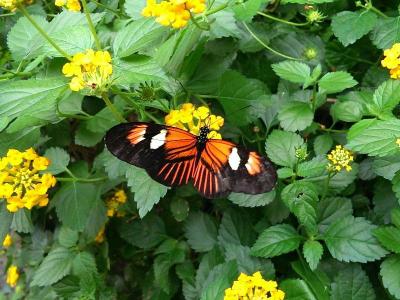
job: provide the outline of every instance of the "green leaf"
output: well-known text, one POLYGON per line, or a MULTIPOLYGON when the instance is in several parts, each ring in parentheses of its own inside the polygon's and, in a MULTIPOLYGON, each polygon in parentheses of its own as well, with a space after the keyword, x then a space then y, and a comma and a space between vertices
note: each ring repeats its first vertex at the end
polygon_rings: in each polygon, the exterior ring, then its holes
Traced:
POLYGON ((157 245, 164 240, 166 236, 165 227, 163 220, 159 217, 153 214, 149 214, 141 220, 135 220, 130 223, 123 222, 119 228, 119 232, 122 238, 134 246, 144 249, 149 249, 157 245))
POLYGON ((314 142, 314 151, 316 154, 317 155, 324 155, 332 148, 333 144, 333 140, 330 134, 323 134, 318 136, 317 136, 314 142))
POLYGON ((283 129, 287 131, 292 131, 294 132, 303 130, 310 126, 314 118, 314 114, 309 104, 303 102, 293 101, 295 102, 290 102, 286 104, 280 109, 278 114, 278 118, 283 129))
POLYGON ((131 166, 131 165, 117 158, 107 151, 106 154, 107 152, 104 162, 104 166, 108 176, 111 179, 116 179, 119 177, 123 177, 131 166))
POLYGON ((96 274, 97 270, 95 258, 91 253, 84 251, 85 252, 80 252, 76 255, 75 256, 72 263, 72 273, 77 276, 81 277, 92 276, 96 274))
POLYGON ((304 141, 300 135, 291 132, 287 132, 279 130, 274 130, 267 139, 265 144, 266 152, 271 161, 278 165, 293 168, 295 165, 297 160, 296 155, 296 149, 298 149, 304 145, 304 141))
POLYGON ((298 164, 297 173, 298 176, 305 177, 315 177, 323 175, 326 170, 327 164, 327 160, 325 156, 317 156, 312 159, 312 160, 304 162, 298 164))
POLYGON ((399 298, 400 298, 400 271, 399 273, 400 267, 400 255, 392 255, 384 260, 381 265, 380 275, 382 276, 382 280, 383 284, 394 297, 399 298))
POLYGON ((357 81, 355 81, 353 77, 347 72, 341 71, 337 71, 339 72, 331 72, 324 75, 319 81, 319 89, 328 94, 337 93, 354 86, 357 85, 357 81))
POLYGON ((371 35, 371 39, 374 45, 379 49, 386 49, 391 48, 394 43, 400 42, 400 17, 390 17, 388 18, 380 19, 376 25, 371 35))
POLYGON ((357 102, 353 101, 348 101, 344 102, 336 102, 331 108, 331 114, 335 120, 343 121, 348 122, 356 122, 360 121, 363 115, 363 108, 361 104, 357 102))
POLYGON ((285 224, 280 224, 278 225, 272 226, 263 231, 251 249, 252 255, 268 258, 276 256, 290 252, 298 248, 300 244, 302 238, 291 225, 285 224))
POLYGON ((300 84, 304 84, 310 79, 311 73, 310 67, 306 64, 301 62, 295 61, 284 61, 279 63, 271 65, 276 74, 283 79, 287 80, 291 82, 300 84))
POLYGON ((240 20, 238 21, 250 22, 257 13, 257 12, 260 8, 261 4, 262 4, 266 1, 264 0, 249 0, 244 2, 236 4, 236 5, 232 7, 233 12, 234 11, 236 19, 240 20))
POLYGON ((282 199, 285 204, 293 214, 295 214, 301 224, 305 226, 306 230, 311 234, 315 234, 317 231, 317 225, 316 221, 317 219, 316 208, 318 200, 318 193, 316 187, 311 183, 298 181, 289 185, 284 188, 281 194, 282 199))
MULTIPOLYGON (((346 147, 354 151, 369 155, 382 157, 397 153, 399 151, 399 147, 396 143, 396 139, 400 137, 400 120, 396 119, 391 119, 393 120, 369 122, 364 128, 357 130, 357 136, 355 132, 347 134, 349 142, 346 147)), ((357 122, 353 127, 357 126, 357 122)))
POLYGON ((396 174, 400 169, 400 157, 397 155, 391 155, 393 156, 388 156, 380 158, 375 158, 372 164, 372 169, 375 173, 376 174, 383 177, 384 178, 389 180, 393 180, 393 184, 395 182, 394 178, 396 174))
POLYGON ((7 210, 6 205, 6 204, 3 200, 0 204, 0 243, 2 243, 3 242, 6 235, 9 234, 10 228, 12 222, 13 216, 13 214, 7 210))
POLYGON ((332 292, 331 297, 332 300, 341 300, 345 299, 358 300, 372 300, 376 299, 375 293, 372 284, 371 284, 367 275, 363 269, 357 264, 351 264, 344 269, 339 271, 331 285, 332 292))
POLYGON ((185 220, 188 216, 190 208, 188 203, 189 202, 182 198, 175 198, 171 201, 170 208, 171 212, 174 217, 176 221, 181 222, 185 220))
POLYGON ((318 223, 319 229, 322 232, 326 231, 326 230, 332 223, 336 221, 352 215, 353 212, 351 199, 339 197, 335 197, 333 198, 325 198, 320 201, 317 206, 318 223))
POLYGON ((283 281, 282 281, 278 288, 285 292, 285 300, 300 300, 304 299, 311 300, 317 300, 317 299, 312 292, 310 288, 303 280, 299 279, 287 279, 283 281))
POLYGON ((255 195, 246 194, 240 193, 231 193, 228 197, 229 200, 238 205, 242 207, 255 207, 264 206, 270 203, 275 199, 276 191, 274 190, 269 192, 261 194, 255 195))
POLYGON ((215 224, 209 215, 199 212, 191 213, 185 222, 184 231, 185 229, 185 235, 189 244, 191 248, 199 252, 205 252, 209 251, 214 247, 217 242, 217 228, 215 224))
POLYGON ((13 217, 11 225, 11 229, 12 229, 18 232, 25 233, 29 233, 33 232, 34 228, 31 218, 31 211, 25 208, 21 209, 19 209, 15 214, 14 212, 13 217))
POLYGON ((62 185, 61 189, 57 191, 53 198, 55 202, 56 211, 59 218, 64 225, 74 230, 83 231, 88 223, 88 216, 95 205, 97 201, 101 201, 99 194, 100 191, 95 184, 76 182, 70 182, 62 185))
POLYGON ((132 19, 136 20, 141 18, 143 17, 141 14, 142 10, 146 7, 146 0, 138 0, 132 3, 128 2, 126 2, 124 4, 124 9, 128 16, 132 17, 132 19))
POLYGON ((72 264, 74 258, 74 254, 67 249, 62 247, 54 249, 50 251, 34 274, 31 286, 47 286, 52 284, 58 281, 70 273, 72 264))
MULTIPOLYGON (((56 104, 57 98, 66 86, 65 80, 53 78, 51 79, 32 79, 8 82, 0 84, 0 98, 3 99, 0 104, 0 118, 6 116, 8 117, 10 121, 20 116, 24 118, 27 117, 32 118, 34 117, 45 122, 54 121, 58 119, 56 115, 56 104)), ((32 123, 26 123, 23 127, 19 127, 17 131, 30 126, 32 123)), ((36 121, 32 124, 37 125, 36 121)))
POLYGON ((400 172, 397 172, 393 178, 392 179, 392 190, 395 194, 398 200, 399 198, 400 200, 400 172))
POLYGON ((392 224, 393 224, 398 228, 400 229, 400 209, 398 208, 396 208, 391 211, 391 220, 392 224))
POLYGON ((310 267, 311 270, 315 270, 317 268, 318 264, 322 257, 323 253, 323 247, 320 243, 320 242, 313 240, 308 240, 304 243, 303 248, 303 254, 310 267))
POLYGON ((293 176, 294 175, 295 175, 294 171, 290 168, 284 167, 285 168, 281 168, 277 170, 278 178, 281 179, 285 179, 293 176))
POLYGON ((67 227, 63 226, 62 226, 59 232, 58 236, 58 240, 61 246, 68 248, 75 246, 78 240, 79 236, 78 232, 67 227))
POLYGON ((120 58, 129 56, 140 51, 155 45, 155 41, 159 41, 164 36, 166 36, 167 32, 167 28, 159 24, 152 18, 143 18, 138 20, 134 21, 127 26, 117 32, 113 44, 113 51, 115 56, 120 58))
POLYGON ((250 79, 235 71, 229 70, 221 76, 218 90, 217 97, 223 108, 228 119, 234 124, 238 126, 243 126, 256 119, 256 118, 252 113, 252 106, 258 105, 267 101, 267 95, 269 95, 268 89, 263 82, 256 79, 250 79))
POLYGON ((236 245, 249 245, 254 242, 255 236, 254 231, 252 227, 252 222, 249 215, 240 210, 230 210, 225 212, 221 221, 218 232, 218 240, 221 245, 229 244, 236 245))
POLYGON ((351 216, 347 216, 332 223, 325 232, 323 237, 332 256, 339 261, 352 262, 360 262, 364 263, 370 261, 378 260, 387 254, 387 253, 379 244, 372 233, 376 226, 371 224, 371 223, 363 218, 355 218, 351 216))
POLYGON ((331 24, 333 32, 343 45, 346 46, 352 44, 362 37, 370 32, 374 27, 378 19, 376 14, 370 11, 366 10, 362 10, 354 12, 348 11, 344 11, 339 13, 332 18, 332 22, 331 24))
POLYGON ((392 110, 399 104, 400 100, 400 82, 396 80, 389 80, 382 83, 375 91, 373 97, 373 102, 368 104, 368 110, 375 116, 382 119, 393 117, 392 110))
POLYGON ((380 227, 374 230, 374 235, 383 246, 390 251, 394 252, 395 253, 400 254, 400 229, 393 226, 386 226, 384 227, 380 227))
POLYGON ((161 198, 165 196, 169 188, 153 180, 143 169, 132 166, 126 171, 126 177, 128 184, 134 194, 134 199, 137 205, 139 211, 139 215, 142 219, 153 207, 153 206, 159 202, 161 198))
POLYGON ((64 149, 56 147, 52 147, 47 149, 44 155, 46 157, 50 160, 50 164, 46 171, 51 173, 54 175, 61 173, 65 171, 70 161, 70 157, 69 155, 64 149))
MULTIPOLYGON (((224 37, 238 37, 238 31, 239 31, 237 23, 234 16, 234 13, 230 11, 225 9, 217 12, 217 13, 210 15, 209 23, 210 25, 210 35, 211 35, 210 39, 216 39, 224 37)), ((248 11, 249 14, 253 12, 248 11)), ((257 0, 251 0, 254 1, 259 1, 257 0)))

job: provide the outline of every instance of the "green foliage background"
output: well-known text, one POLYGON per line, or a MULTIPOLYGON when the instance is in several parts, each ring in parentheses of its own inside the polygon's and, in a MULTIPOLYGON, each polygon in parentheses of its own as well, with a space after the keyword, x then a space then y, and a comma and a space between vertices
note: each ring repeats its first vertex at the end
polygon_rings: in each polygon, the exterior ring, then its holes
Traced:
MULTIPOLYGON (((181 103, 208 103, 214 113, 224 115, 226 122, 222 136, 265 154, 278 166, 279 182, 274 191, 261 195, 231 194, 227 199, 203 200, 191 186, 169 189, 151 180, 143 170, 121 162, 104 149, 103 138, 106 130, 119 123, 101 99, 71 92, 61 70, 66 61, 19 12, 0 15, 0 155, 4 155, 9 148, 24 150, 31 146, 52 160, 51 171, 61 177, 77 176, 68 181, 60 181, 51 192, 49 207, 10 214, 0 201, 0 241, 10 230, 19 234, 18 243, 1 260, 18 265, 23 274, 15 291, 2 284, 0 299, 167 299, 208 300, 223 299, 223 292, 241 272, 250 273, 261 271, 265 278, 277 280, 287 299, 347 300, 400 299, 400 154, 396 139, 400 137, 399 104, 400 82, 389 79, 388 72, 380 66, 383 50, 400 41, 400 10, 395 1, 356 2, 347 0, 282 0, 212 1, 214 8, 227 4, 225 9, 198 18, 199 27, 192 23, 182 30, 171 30, 139 15, 145 1, 101 0, 100 5, 89 1, 89 10, 102 44, 113 56, 114 80, 109 95, 116 106, 129 120, 162 121, 167 112, 181 103), (326 153, 340 143, 357 153, 352 172, 342 171, 328 180, 326 153), (107 219, 104 198, 115 186, 123 186, 129 194, 126 217, 107 219), (326 17, 321 22, 310 24, 304 15, 316 8, 326 17), (94 243, 95 236, 106 223, 106 242, 94 243), (309 155, 303 160, 296 154, 299 148, 309 155), (276 19, 264 17, 256 12, 264 12, 276 19)), ((27 8, 34 19, 61 48, 71 55, 95 46, 84 13, 59 12, 50 1, 37 2, 27 8)))

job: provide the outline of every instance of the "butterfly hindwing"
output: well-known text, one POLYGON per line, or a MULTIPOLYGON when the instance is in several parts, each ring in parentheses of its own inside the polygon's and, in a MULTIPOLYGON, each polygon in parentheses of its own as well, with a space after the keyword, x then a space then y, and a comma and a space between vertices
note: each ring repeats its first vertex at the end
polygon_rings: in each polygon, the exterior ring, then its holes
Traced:
POLYGON ((185 184, 190 180, 193 171, 195 167, 195 160, 197 153, 195 136, 185 131, 178 128, 148 123, 134 122, 133 123, 121 124, 114 127, 108 131, 105 141, 109 151, 122 160, 139 167, 144 168, 153 179, 163 184, 170 186, 175 186, 185 184))

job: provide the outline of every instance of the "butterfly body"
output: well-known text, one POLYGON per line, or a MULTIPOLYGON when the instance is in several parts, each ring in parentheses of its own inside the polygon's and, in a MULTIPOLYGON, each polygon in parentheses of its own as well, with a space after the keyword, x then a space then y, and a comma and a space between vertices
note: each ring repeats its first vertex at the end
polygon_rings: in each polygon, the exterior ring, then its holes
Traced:
POLYGON ((211 139, 207 137, 210 130, 207 126, 201 127, 197 136, 178 128, 162 125, 140 122, 129 123, 117 125, 108 131, 105 140, 106 145, 110 152, 118 158, 138 167, 144 168, 153 179, 167 186, 179 186, 192 182, 201 195, 207 198, 215 198, 227 196, 231 192, 237 192, 251 194, 260 194, 271 190, 275 185, 277 176, 275 169, 268 159, 231 142, 217 139, 211 139))

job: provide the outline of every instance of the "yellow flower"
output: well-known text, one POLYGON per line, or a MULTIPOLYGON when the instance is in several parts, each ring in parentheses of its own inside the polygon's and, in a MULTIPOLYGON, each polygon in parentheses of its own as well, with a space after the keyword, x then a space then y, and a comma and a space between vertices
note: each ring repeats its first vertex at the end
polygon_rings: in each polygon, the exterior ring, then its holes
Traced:
POLYGON ((6 157, 1 158, 0 162, 0 198, 5 198, 7 202, 7 209, 11 212, 16 212, 20 209, 24 208, 31 209, 35 206, 46 206, 48 203, 48 198, 47 191, 56 184, 56 179, 51 173, 39 173, 39 171, 43 171, 47 169, 50 163, 48 159, 44 157, 38 156, 34 149, 32 148, 22 152, 11 148, 7 153, 6 157))
POLYGON ((400 43, 397 43, 392 46, 392 48, 384 50, 384 54, 385 58, 381 61, 381 65, 386 68, 390 70, 391 79, 392 78, 396 79, 400 77, 400 43))
POLYGON ((19 280, 19 275, 17 267, 15 265, 11 265, 8 269, 7 272, 7 276, 6 280, 7 284, 11 287, 15 287, 17 284, 18 278, 19 280))
POLYGON ((225 290, 224 300, 283 300, 285 295, 283 291, 278 289, 277 281, 268 281, 263 278, 260 272, 256 272, 251 276, 241 273, 238 278, 238 280, 233 283, 232 287, 225 290))
MULTIPOLYGON (((90 93, 103 92, 110 82, 110 77, 113 71, 111 62, 112 60, 110 53, 107 51, 96 51, 89 49, 84 53, 78 53, 73 56, 72 61, 65 64, 62 69, 63 74, 67 77, 72 77, 70 83, 70 89, 73 91, 79 91, 87 88, 90 93)), ((68 0, 67 5, 71 1, 68 0)), ((76 3, 70 5, 78 5, 76 3)))
POLYGON ((95 242, 99 244, 103 243, 105 239, 105 226, 103 226, 99 231, 96 236, 95 238, 95 242))
POLYGON ((55 0, 55 5, 59 7, 66 7, 67 10, 75 12, 80 12, 81 9, 81 5, 79 0, 55 0))
POLYGON ((127 197, 126 193, 123 189, 119 189, 115 191, 115 192, 112 196, 106 199, 107 212, 107 216, 112 217, 115 215, 118 217, 123 217, 126 213, 119 211, 119 207, 123 204, 126 203, 127 197))
POLYGON ((12 244, 13 243, 12 238, 9 234, 7 234, 3 241, 3 247, 5 248, 9 248, 12 244))
POLYGON ((142 15, 146 17, 156 17, 157 22, 164 26, 170 26, 174 28, 181 28, 187 25, 192 13, 197 14, 204 12, 206 8, 205 0, 164 0, 159 3, 156 2, 156 0, 147 0, 147 5, 142 11, 142 15))
POLYGON ((31 0, 0 0, 0 7, 6 10, 14 11, 17 9, 17 5, 20 3, 23 5, 28 5, 33 3, 33 1, 31 0))
POLYGON ((335 149, 330 152, 327 156, 328 160, 330 161, 328 165, 328 170, 334 172, 338 172, 344 169, 349 172, 353 169, 350 165, 352 161, 353 163, 354 158, 353 154, 348 150, 344 148, 341 145, 337 145, 335 149))
POLYGON ((210 127, 210 131, 207 137, 210 139, 222 139, 221 135, 216 131, 220 130, 224 123, 224 119, 220 116, 212 115, 208 107, 203 106, 196 108, 192 103, 186 103, 181 106, 179 110, 171 110, 169 114, 165 116, 165 121, 166 125, 176 127, 190 132, 195 135, 198 135, 201 127, 206 126, 210 127))
MULTIPOLYGON (((396 143, 400 148, 400 138, 399 137, 396 141, 396 143)), ((1 179, 1 173, 0 175, 0 181, 1 179)))

